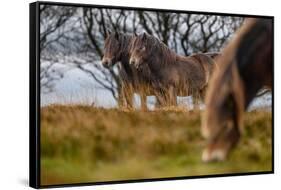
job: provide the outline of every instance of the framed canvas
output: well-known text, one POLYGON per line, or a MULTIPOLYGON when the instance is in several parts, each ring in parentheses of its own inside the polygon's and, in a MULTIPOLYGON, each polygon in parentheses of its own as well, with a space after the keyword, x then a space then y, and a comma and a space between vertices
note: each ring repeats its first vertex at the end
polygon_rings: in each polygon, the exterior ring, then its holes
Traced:
POLYGON ((166 10, 160 9, 49 2, 35 2, 30 4, 30 186, 35 188, 136 182, 259 174, 274 173, 274 118, 274 76, 274 38, 274 16, 244 15, 228 13, 202 12, 182 10, 166 10))

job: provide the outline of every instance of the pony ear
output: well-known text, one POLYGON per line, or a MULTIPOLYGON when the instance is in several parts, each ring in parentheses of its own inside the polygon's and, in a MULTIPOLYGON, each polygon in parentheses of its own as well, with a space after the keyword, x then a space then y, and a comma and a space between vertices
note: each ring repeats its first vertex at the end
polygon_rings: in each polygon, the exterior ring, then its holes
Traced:
POLYGON ((145 32, 144 31, 142 38, 144 40, 145 40, 147 36, 145 32))
POLYGON ((108 37, 109 36, 109 32, 106 28, 104 31, 105 33, 105 37, 108 37))
POLYGON ((106 29, 105 32, 105 37, 106 37, 110 36, 112 32, 111 31, 106 29))
POLYGON ((117 32, 115 32, 115 37, 118 41, 119 37, 119 33, 117 32))

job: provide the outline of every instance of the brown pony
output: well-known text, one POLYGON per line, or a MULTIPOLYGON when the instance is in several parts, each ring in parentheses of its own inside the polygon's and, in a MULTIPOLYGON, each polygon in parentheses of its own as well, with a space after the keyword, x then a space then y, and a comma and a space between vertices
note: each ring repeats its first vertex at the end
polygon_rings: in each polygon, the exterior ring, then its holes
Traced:
POLYGON ((119 73, 121 80, 121 90, 119 93, 119 99, 124 107, 125 104, 127 107, 133 107, 133 92, 139 92, 141 97, 141 107, 146 110, 146 95, 137 89, 140 83, 144 82, 134 69, 134 68, 129 65, 129 50, 131 45, 132 39, 135 37, 132 35, 128 35, 116 32, 107 35, 104 46, 104 55, 102 61, 103 66, 108 68, 114 66, 118 62, 120 62, 119 73))
POLYGON ((154 88, 161 93, 159 101, 161 104, 170 105, 176 105, 176 95, 192 95, 197 99, 203 96, 213 69, 214 63, 212 59, 208 56, 203 54, 197 54, 187 57, 178 55, 167 47, 166 45, 156 38, 150 35, 144 33, 134 38, 130 52, 131 56, 130 60, 130 64, 135 66, 138 71, 143 74, 144 78, 148 77, 152 82, 154 88))
POLYGON ((210 82, 210 87, 207 92, 206 97, 206 109, 203 118, 201 130, 204 137, 208 139, 208 144, 202 155, 203 161, 219 161, 224 160, 232 149, 237 143, 240 137, 240 132, 242 124, 242 117, 243 113, 257 93, 263 86, 272 86, 273 66, 273 28, 271 19, 246 19, 246 21, 223 51, 222 55, 218 60, 218 66, 220 69, 215 72, 210 82))

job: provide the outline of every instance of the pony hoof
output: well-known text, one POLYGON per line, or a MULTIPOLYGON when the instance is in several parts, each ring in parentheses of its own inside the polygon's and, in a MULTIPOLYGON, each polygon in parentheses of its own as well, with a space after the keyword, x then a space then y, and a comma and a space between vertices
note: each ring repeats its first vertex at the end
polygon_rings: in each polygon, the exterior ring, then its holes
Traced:
POLYGON ((203 162, 207 162, 224 161, 226 159, 227 153, 225 150, 221 149, 211 149, 207 148, 203 151, 202 156, 202 160, 203 162))

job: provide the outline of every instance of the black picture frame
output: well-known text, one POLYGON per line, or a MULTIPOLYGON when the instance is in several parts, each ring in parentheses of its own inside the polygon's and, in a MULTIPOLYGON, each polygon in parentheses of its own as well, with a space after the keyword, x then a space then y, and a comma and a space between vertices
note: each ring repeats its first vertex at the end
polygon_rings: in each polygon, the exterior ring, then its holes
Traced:
MULTIPOLYGON (((274 88, 272 90, 272 162, 272 171, 258 172, 235 173, 225 174, 206 175, 196 176, 174 177, 164 178, 142 179, 134 180, 110 181, 95 182, 52 185, 41 185, 40 180, 40 108, 40 5, 44 4, 45 5, 72 6, 77 7, 100 8, 131 10, 155 11, 162 12, 189 13, 228 16, 252 17, 259 18, 271 18, 274 26, 274 17, 271 16, 240 14, 228 13, 206 12, 195 11, 162 9, 134 7, 128 7, 105 5, 97 5, 87 4, 71 3, 49 2, 43 2, 39 1, 29 4, 29 45, 29 57, 30 61, 29 68, 30 73, 29 80, 29 124, 30 122, 29 131, 29 183, 30 187, 37 188, 66 187, 91 185, 110 184, 114 184, 138 182, 147 182, 169 180, 174 180, 193 179, 202 178, 221 177, 266 174, 274 174, 274 100, 274 88)), ((274 73, 272 79, 274 85, 274 73)))

